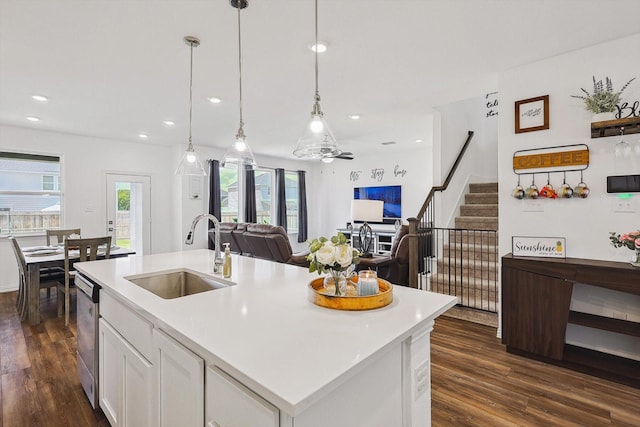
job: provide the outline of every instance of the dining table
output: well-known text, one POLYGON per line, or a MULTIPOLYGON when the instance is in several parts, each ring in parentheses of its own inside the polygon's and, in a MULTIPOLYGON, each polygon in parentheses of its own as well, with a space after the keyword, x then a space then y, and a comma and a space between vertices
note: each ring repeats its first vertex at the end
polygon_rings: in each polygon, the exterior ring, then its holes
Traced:
MULTIPOLYGON (((40 277, 41 269, 48 268, 59 268, 64 271, 65 254, 64 253, 64 246, 36 246, 22 248, 27 268, 27 279, 25 285, 25 291, 27 315, 26 317, 30 325, 34 325, 40 323, 40 277)), ((135 250, 116 246, 112 246, 110 253, 110 258, 125 257, 135 254, 135 250)), ((79 252, 77 251, 70 251, 70 258, 79 258, 79 252)), ((97 260, 104 259, 104 251, 99 250, 97 254, 97 260)))

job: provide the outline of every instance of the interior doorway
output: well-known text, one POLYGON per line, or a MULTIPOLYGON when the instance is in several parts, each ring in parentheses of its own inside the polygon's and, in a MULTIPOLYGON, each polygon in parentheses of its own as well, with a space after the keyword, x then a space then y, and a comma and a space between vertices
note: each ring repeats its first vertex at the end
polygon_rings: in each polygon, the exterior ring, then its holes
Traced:
POLYGON ((150 200, 151 182, 150 176, 140 175, 130 175, 106 173, 107 192, 107 199, 106 203, 107 209, 107 233, 112 236, 112 242, 117 246, 134 250, 138 255, 149 254, 151 246, 150 228, 151 220, 150 200))

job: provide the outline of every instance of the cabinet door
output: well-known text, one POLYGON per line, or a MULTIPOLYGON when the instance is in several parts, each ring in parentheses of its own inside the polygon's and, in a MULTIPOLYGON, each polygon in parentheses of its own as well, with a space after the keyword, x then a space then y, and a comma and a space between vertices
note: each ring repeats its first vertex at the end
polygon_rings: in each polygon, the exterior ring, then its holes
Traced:
POLYGON ((100 351, 99 355, 100 373, 100 404, 112 427, 134 427, 155 426, 153 399, 155 395, 153 391, 153 366, 127 342, 122 337, 106 320, 100 318, 100 351))
POLYGON ((216 367, 208 367, 206 375, 206 387, 207 391, 206 406, 206 413, 207 427, 243 427, 248 426, 279 427, 279 413, 278 409, 239 383, 216 367))
POLYGON ((123 359, 121 350, 120 339, 117 333, 104 319, 100 319, 99 324, 99 396, 100 406, 112 427, 118 427, 122 425, 120 415, 122 412, 122 393, 123 359))
POLYGON ((201 427, 204 423, 204 363, 202 359, 176 341, 155 328, 153 334, 156 357, 154 364, 156 368, 157 382, 159 426, 170 427, 178 426, 185 427, 193 426, 201 427))
POLYGON ((572 282, 562 279, 510 268, 503 266, 502 275, 502 307, 503 343, 512 348, 555 359, 562 360, 572 289, 572 282))
POLYGON ((122 416, 123 426, 131 427, 146 426, 152 427, 158 425, 154 420, 155 412, 153 403, 155 395, 153 391, 153 366, 139 353, 124 340, 122 341, 123 361, 123 411, 122 416))

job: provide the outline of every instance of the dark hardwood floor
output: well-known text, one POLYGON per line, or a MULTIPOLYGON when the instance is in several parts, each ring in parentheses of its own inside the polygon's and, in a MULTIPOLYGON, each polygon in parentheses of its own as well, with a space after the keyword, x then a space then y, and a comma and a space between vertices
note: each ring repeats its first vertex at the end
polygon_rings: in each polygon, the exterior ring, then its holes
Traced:
MULTIPOLYGON (((640 390, 546 364, 507 354, 492 328, 445 317, 437 319, 432 339, 432 425, 440 426, 640 426, 640 390)), ((75 315, 68 328, 64 328, 64 320, 56 317, 55 296, 48 300, 42 292, 43 323, 32 327, 19 322, 15 308, 15 292, 0 294, 0 427, 32 426, 109 426, 101 410, 95 411, 91 408, 77 379, 75 354, 76 342, 75 315)))

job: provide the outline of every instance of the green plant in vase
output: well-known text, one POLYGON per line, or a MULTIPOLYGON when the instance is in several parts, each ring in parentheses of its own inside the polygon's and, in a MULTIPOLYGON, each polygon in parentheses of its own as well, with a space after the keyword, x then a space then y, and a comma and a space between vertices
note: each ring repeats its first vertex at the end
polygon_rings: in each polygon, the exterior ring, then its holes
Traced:
POLYGON ((605 77, 605 81, 597 80, 594 75, 593 80, 593 93, 591 93, 582 87, 581 89, 584 95, 570 95, 573 97, 583 100, 585 105, 585 109, 594 113, 595 115, 605 113, 614 114, 609 119, 615 118, 615 114, 618 104, 621 100, 621 96, 624 91, 635 78, 630 79, 619 91, 614 91, 612 81, 609 77, 605 77))

